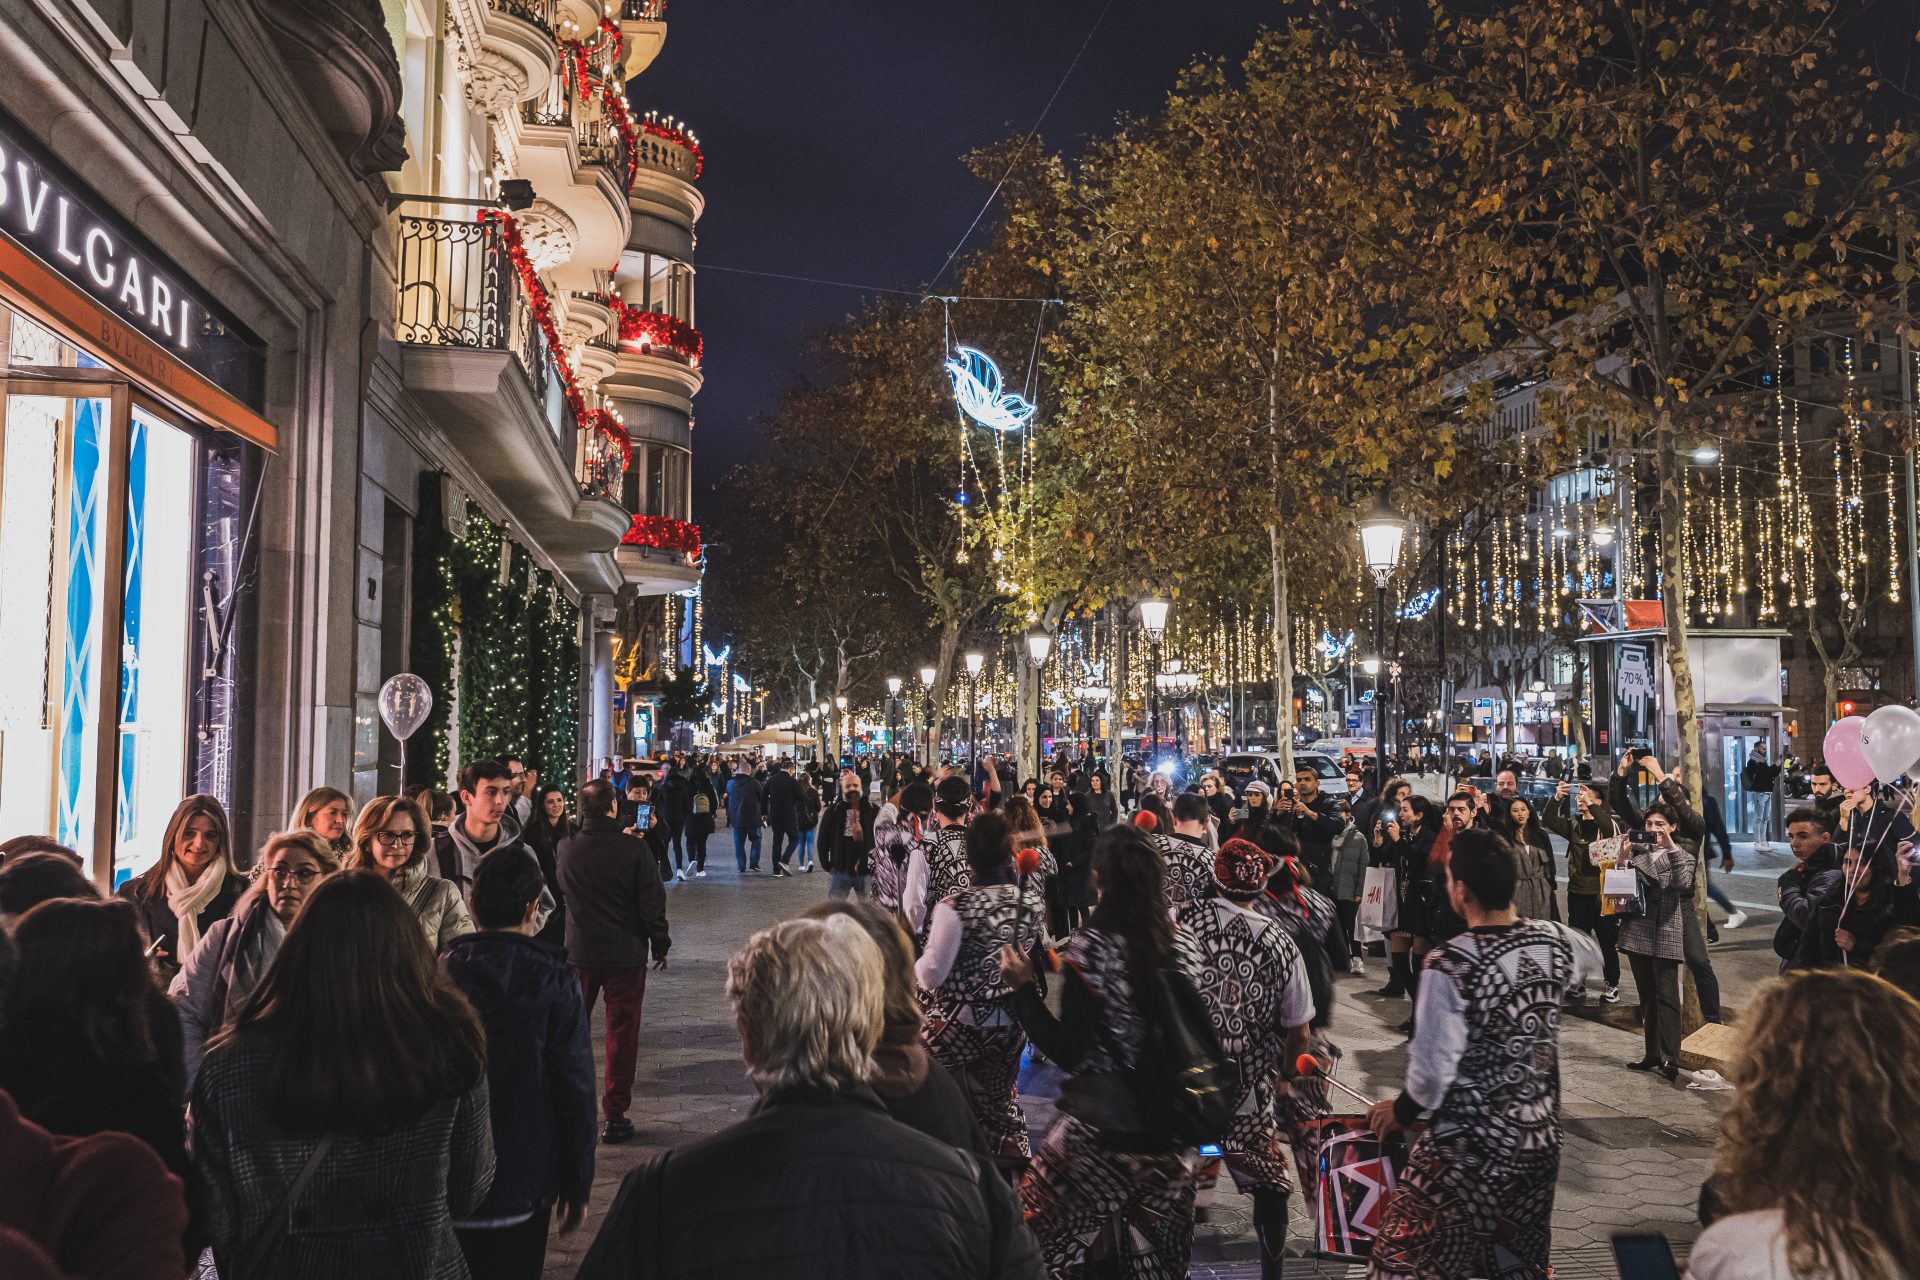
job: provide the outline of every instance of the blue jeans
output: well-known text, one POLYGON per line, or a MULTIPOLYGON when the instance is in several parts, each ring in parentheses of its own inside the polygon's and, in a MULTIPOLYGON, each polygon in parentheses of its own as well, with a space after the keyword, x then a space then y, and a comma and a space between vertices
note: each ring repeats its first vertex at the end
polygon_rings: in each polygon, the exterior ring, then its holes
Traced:
POLYGON ((814 847, 816 831, 812 826, 804 826, 799 833, 795 856, 797 865, 807 865, 812 861, 814 854, 814 847))
POLYGON ((870 896, 870 875, 854 875, 850 873, 830 872, 828 896, 829 900, 843 899, 856 890, 863 899, 870 896))
POLYGON ((734 825, 732 829, 737 869, 743 872, 750 866, 754 869, 758 869, 760 861, 760 827, 756 824, 749 828, 734 825), (746 848, 751 845, 751 863, 749 863, 746 848))

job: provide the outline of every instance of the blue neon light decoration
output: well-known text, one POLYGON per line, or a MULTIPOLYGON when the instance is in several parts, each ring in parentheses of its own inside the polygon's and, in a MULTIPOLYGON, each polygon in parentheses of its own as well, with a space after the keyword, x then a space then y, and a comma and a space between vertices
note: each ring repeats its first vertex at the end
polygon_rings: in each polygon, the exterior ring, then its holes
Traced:
POLYGON ((1418 593, 1402 605, 1397 614, 1403 620, 1422 620, 1429 614, 1439 598, 1439 590, 1430 587, 1418 593))
POLYGON ((1001 373, 992 359, 977 349, 959 345, 954 356, 943 364, 952 381, 956 400, 963 413, 980 425, 1004 433, 1016 432, 1025 426, 1037 407, 1018 394, 1003 393, 1001 373))

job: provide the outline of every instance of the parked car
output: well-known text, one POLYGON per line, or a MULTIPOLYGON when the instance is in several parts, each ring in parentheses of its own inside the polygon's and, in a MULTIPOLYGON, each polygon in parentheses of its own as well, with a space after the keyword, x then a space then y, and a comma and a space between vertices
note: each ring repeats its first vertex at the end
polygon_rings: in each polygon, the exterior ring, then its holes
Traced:
MULTIPOLYGON (((1281 757, 1277 753, 1247 752, 1227 754, 1222 761, 1222 769, 1237 793, 1243 790, 1248 782, 1258 778, 1277 792, 1283 781, 1281 757)), ((1294 751, 1293 756, 1294 768, 1311 766, 1317 775, 1322 793, 1343 797, 1348 791, 1345 775, 1338 760, 1324 753, 1315 751, 1294 751)), ((1291 783, 1291 773, 1283 780, 1291 783)))

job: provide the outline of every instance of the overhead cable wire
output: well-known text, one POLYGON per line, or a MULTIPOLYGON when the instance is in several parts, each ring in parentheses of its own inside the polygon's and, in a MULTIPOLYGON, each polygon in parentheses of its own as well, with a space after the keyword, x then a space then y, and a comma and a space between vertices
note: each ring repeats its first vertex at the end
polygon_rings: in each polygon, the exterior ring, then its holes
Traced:
POLYGON ((994 202, 1014 168, 1041 127, 1112 7, 1112 0, 1107 1, 1034 123, 1013 153, 1005 170, 965 232, 929 282, 929 288, 943 277, 994 202))

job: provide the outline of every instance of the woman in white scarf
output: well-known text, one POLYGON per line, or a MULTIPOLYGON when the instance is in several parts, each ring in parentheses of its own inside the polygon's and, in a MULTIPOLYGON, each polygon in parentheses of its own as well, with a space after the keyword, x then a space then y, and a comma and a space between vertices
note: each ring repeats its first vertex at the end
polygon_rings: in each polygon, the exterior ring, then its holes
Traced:
POLYGON ((149 941, 154 944, 153 958, 163 980, 169 980, 180 967, 180 959, 190 954, 207 928, 228 914, 247 887, 246 879, 234 873, 230 857, 231 843, 226 816, 218 800, 206 794, 188 796, 176 809, 165 830, 160 857, 149 870, 121 885, 117 895, 134 902, 149 941))

